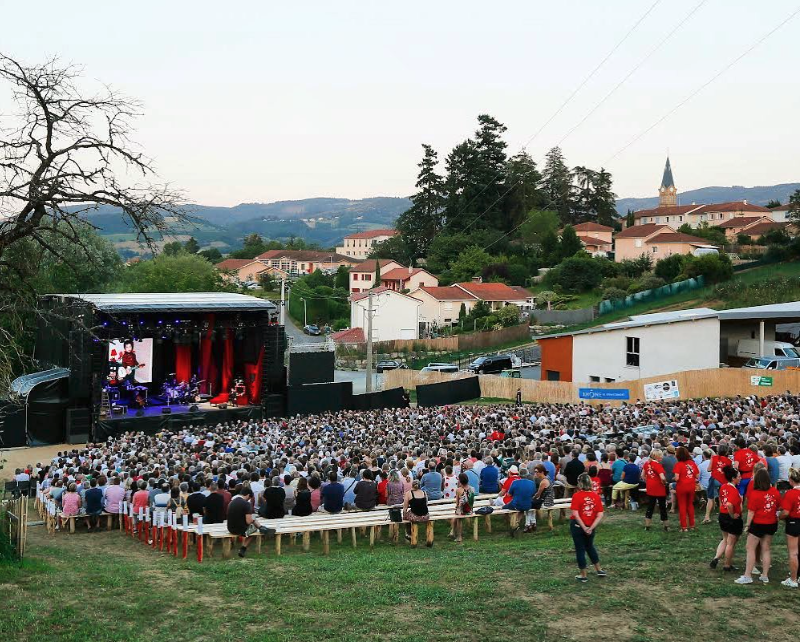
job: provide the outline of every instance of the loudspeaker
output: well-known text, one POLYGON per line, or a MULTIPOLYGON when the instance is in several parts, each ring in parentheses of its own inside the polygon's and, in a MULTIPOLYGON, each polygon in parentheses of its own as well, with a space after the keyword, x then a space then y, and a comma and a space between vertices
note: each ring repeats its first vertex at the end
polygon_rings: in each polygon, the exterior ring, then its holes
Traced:
POLYGON ((89 436, 91 429, 91 415, 88 408, 71 408, 66 410, 66 442, 72 444, 85 443, 89 440, 89 436))
POLYGON ((166 406, 168 407, 163 407, 161 411, 164 415, 173 413, 171 407, 166 406))
POLYGON ((199 409, 197 405, 195 404, 194 404, 189 407, 189 411, 192 412, 197 412, 199 409))
POLYGON ((220 409, 224 409, 223 410, 228 408, 228 404, 226 403, 221 403, 216 406, 220 409))
POLYGON ((68 335, 69 351, 69 392, 72 399, 80 398, 89 399, 92 393, 91 378, 93 354, 91 336, 87 329, 70 330, 68 335))

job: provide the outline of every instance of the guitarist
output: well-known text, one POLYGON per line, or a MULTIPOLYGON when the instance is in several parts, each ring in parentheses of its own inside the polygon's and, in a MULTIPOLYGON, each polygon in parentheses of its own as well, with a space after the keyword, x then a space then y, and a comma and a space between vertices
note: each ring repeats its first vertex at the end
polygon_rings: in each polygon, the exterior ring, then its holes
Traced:
POLYGON ((122 380, 128 383, 133 384, 135 373, 137 368, 145 367, 145 363, 139 363, 134 348, 133 341, 129 339, 123 342, 124 351, 121 356, 120 363, 122 367, 126 369, 126 373, 122 380))

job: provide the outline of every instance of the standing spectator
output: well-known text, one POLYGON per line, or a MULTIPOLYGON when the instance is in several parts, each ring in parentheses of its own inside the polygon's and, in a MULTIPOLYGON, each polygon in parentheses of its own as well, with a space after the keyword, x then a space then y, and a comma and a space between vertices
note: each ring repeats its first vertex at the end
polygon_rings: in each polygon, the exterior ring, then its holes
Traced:
POLYGON ((709 565, 713 569, 717 567, 719 560, 724 559, 723 571, 730 572, 736 569, 732 564, 735 547, 743 531, 742 510, 742 498, 738 491, 738 486, 740 474, 731 464, 722 469, 726 482, 719 490, 720 506, 719 523, 723 538, 717 548, 715 556, 709 565))
POLYGON ((650 459, 644 464, 642 473, 645 479, 646 489, 646 493, 650 501, 645 516, 645 530, 649 530, 651 525, 653 514, 657 503, 659 509, 660 517, 664 531, 668 531, 668 516, 666 507, 667 483, 665 473, 661 462, 663 458, 663 452, 660 450, 653 450, 650 455, 650 459))
POLYGON ((753 582, 751 575, 755 566, 757 550, 760 549, 760 555, 763 569, 759 578, 761 582, 768 583, 771 563, 771 543, 773 535, 777 532, 777 511, 781 501, 780 495, 776 489, 771 486, 768 471, 764 468, 759 468, 755 474, 751 490, 748 496, 748 508, 746 529, 748 533, 747 542, 747 558, 745 571, 743 575, 734 581, 738 584, 749 584, 753 582))
POLYGON ((204 524, 221 524, 224 520, 224 497, 218 492, 218 484, 213 482, 209 485, 210 494, 205 498, 204 505, 204 524))
POLYGON ((578 477, 585 472, 585 468, 584 464, 580 459, 581 451, 577 448, 572 450, 571 458, 566 464, 564 468, 564 474, 567 484, 566 488, 568 495, 566 496, 570 496, 577 486, 578 477))
MULTIPOLYGON (((719 492, 722 486, 728 483, 724 474, 724 470, 727 466, 731 466, 732 462, 728 456, 728 447, 724 444, 720 444, 717 448, 717 453, 712 455, 709 466, 711 477, 709 481, 707 492, 707 502, 705 518, 703 523, 709 522, 714 507, 715 501, 719 496, 719 492)), ((725 507, 720 503, 720 513, 725 512, 725 507)))
POLYGON ((789 487, 789 470, 792 466, 792 457, 786 446, 780 445, 778 449, 779 454, 777 458, 779 465, 779 481, 777 487, 779 491, 786 491, 789 487))
POLYGON ((734 453, 733 460, 733 464, 739 471, 741 475, 739 486, 739 491, 742 496, 746 494, 748 486, 753 476, 753 469, 758 460, 758 454, 747 447, 743 438, 739 438, 737 441, 738 450, 734 453))
POLYGON ((675 455, 676 450, 674 445, 669 444, 666 449, 667 453, 663 458, 661 462, 665 472, 665 475, 670 492, 670 500, 671 512, 674 513, 677 511, 677 504, 675 496, 674 473, 674 467, 677 463, 677 459, 675 455))
POLYGON ((580 573, 575 579, 583 583, 588 582, 586 556, 588 556, 594 567, 598 577, 604 577, 608 574, 601 568, 597 551, 594 545, 595 532, 603 517, 603 508, 601 498, 591 490, 591 480, 586 472, 577 479, 577 490, 572 498, 571 507, 570 531, 574 542, 578 568, 580 573))
POLYGON ((708 491, 711 478, 710 463, 712 453, 708 448, 702 451, 702 461, 698 464, 699 478, 698 483, 701 489, 705 492, 706 498, 706 516, 703 521, 704 524, 710 523, 709 506, 713 506, 714 501, 708 498, 708 491))
POLYGON ((674 468, 674 477, 676 485, 676 494, 682 532, 688 532, 688 528, 695 529, 695 522, 694 501, 699 473, 699 469, 684 446, 680 446, 677 450, 676 455, 678 462, 674 468))
POLYGON ((780 468, 780 464, 775 455, 775 448, 770 444, 764 445, 764 453, 768 472, 772 486, 776 486, 779 480, 780 468))
POLYGON ((785 526, 790 576, 781 584, 789 588, 798 588, 798 542, 800 538, 800 469, 790 468, 788 475, 788 481, 791 488, 787 491, 782 500, 780 518, 786 520, 785 526))

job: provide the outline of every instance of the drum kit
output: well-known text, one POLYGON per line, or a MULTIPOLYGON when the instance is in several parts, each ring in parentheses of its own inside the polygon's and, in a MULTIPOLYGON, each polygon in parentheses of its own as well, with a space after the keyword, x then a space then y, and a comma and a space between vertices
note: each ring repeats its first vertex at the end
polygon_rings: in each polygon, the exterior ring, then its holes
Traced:
POLYGON ((169 378, 162 386, 161 393, 166 400, 168 405, 174 404, 185 405, 195 403, 199 403, 202 399, 200 392, 200 385, 207 380, 193 381, 191 385, 184 381, 176 382, 174 378, 175 373, 171 373, 168 377, 174 377, 170 380, 169 378))

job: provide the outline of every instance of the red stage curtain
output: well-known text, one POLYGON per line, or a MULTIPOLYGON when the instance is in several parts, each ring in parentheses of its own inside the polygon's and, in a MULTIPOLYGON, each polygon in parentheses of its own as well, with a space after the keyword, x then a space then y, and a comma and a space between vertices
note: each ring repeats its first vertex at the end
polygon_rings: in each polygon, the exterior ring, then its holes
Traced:
POLYGON ((229 392, 223 392, 218 395, 210 400, 210 404, 214 404, 229 403, 229 392))
POLYGON ((247 395, 251 404, 258 405, 261 401, 262 366, 264 354, 264 349, 262 345, 257 363, 244 363, 245 384, 247 391, 247 395))
POLYGON ((191 362, 191 345, 177 344, 175 346, 175 369, 176 377, 179 382, 184 381, 188 382, 190 380, 192 371, 191 362))
POLYGON ((225 343, 222 362, 221 385, 220 394, 228 394, 232 385, 234 365, 234 336, 233 329, 227 328, 225 336, 225 343))
POLYGON ((214 328, 214 314, 209 314, 205 316, 208 324, 208 330, 202 335, 200 345, 200 379, 204 381, 200 388, 208 394, 212 394, 212 384, 215 383, 216 375, 216 369, 213 361, 212 348, 212 339, 214 328))

